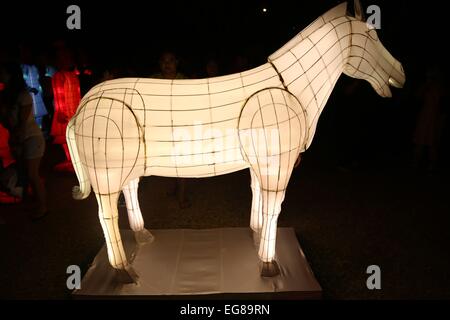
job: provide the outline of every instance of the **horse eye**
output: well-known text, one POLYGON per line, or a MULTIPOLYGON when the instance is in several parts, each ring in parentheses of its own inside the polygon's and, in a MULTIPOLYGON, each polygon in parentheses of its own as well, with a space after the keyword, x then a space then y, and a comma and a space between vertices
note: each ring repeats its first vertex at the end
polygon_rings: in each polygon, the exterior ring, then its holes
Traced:
POLYGON ((367 33, 371 38, 372 40, 377 41, 378 41, 378 37, 375 29, 371 29, 367 31, 367 33))

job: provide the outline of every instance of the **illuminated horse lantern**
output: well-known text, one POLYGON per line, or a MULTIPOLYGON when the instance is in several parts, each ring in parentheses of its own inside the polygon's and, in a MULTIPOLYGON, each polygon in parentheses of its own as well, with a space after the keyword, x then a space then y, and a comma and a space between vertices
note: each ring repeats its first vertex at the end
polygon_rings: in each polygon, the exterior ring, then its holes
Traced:
POLYGON ((140 78, 129 78, 106 81, 92 88, 83 98, 67 129, 67 138, 80 186, 74 187, 73 194, 77 200, 88 197, 92 186, 98 201, 100 222, 104 231, 110 264, 122 275, 136 277, 125 255, 118 226, 117 202, 120 192, 124 192, 131 227, 135 232, 137 243, 151 240, 152 236, 144 227, 137 196, 139 177, 152 175, 172 177, 210 177, 250 168, 253 195, 250 225, 259 244, 258 254, 262 264, 262 276, 273 276, 279 272, 275 260, 275 249, 277 222, 287 185, 297 158, 311 144, 319 117, 341 73, 368 81, 380 96, 391 97, 390 85, 402 88, 405 78, 401 64, 382 46, 375 31, 362 20, 360 3, 355 1, 355 17, 347 15, 347 4, 343 3, 325 13, 271 56, 266 64, 244 72, 214 78, 187 80, 167 80, 140 78))

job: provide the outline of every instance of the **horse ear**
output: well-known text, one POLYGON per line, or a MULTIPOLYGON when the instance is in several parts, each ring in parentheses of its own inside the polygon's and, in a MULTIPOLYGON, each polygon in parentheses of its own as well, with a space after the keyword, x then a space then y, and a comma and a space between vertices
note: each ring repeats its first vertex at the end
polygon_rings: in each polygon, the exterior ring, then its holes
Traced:
POLYGON ((360 0, 354 0, 354 9, 355 17, 357 20, 364 21, 364 13, 361 5, 360 0))

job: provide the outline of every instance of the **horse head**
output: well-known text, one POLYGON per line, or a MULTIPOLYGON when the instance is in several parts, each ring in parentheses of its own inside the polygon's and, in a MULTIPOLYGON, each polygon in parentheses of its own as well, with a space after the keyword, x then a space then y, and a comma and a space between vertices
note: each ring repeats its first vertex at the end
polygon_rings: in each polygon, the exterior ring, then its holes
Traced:
POLYGON ((390 86, 399 88, 403 87, 405 80, 405 74, 401 63, 394 58, 381 42, 374 27, 364 21, 363 14, 359 0, 355 0, 355 18, 351 17, 351 42, 349 55, 344 68, 344 73, 349 76, 368 81, 379 95, 383 97, 392 97, 390 86))

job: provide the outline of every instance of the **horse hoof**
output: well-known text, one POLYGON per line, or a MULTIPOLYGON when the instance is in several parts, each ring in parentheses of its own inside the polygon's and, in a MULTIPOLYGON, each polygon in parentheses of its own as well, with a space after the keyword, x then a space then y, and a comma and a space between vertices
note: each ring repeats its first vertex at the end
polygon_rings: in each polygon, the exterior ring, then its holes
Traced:
POLYGON ((137 284, 138 282, 139 276, 131 266, 128 266, 124 268, 126 269, 115 269, 117 276, 118 281, 123 284, 133 284, 131 283, 137 284))
POLYGON ((280 270, 278 265, 276 261, 274 260, 270 262, 263 262, 261 272, 261 276, 264 277, 272 277, 276 276, 280 274, 280 270))
POLYGON ((81 190, 79 186, 74 186, 72 189, 72 198, 76 200, 81 200, 83 199, 81 190))
POLYGON ((138 244, 144 244, 153 242, 154 238, 154 236, 146 229, 142 229, 142 230, 134 232, 135 239, 138 244))

